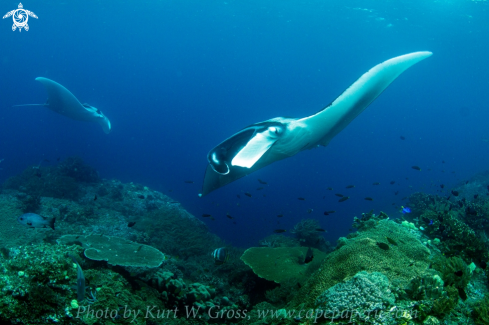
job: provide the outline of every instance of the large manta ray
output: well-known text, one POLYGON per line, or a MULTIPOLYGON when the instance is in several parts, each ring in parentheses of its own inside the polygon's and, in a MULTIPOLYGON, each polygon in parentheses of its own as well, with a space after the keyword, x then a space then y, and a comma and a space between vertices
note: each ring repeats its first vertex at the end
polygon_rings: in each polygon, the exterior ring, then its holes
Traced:
POLYGON ((424 51, 411 53, 393 58, 375 66, 362 76, 329 105, 314 115, 302 118, 288 118, 278 117, 248 126, 219 144, 209 152, 207 158, 209 163, 207 167, 201 197, 240 178, 264 167, 276 161, 293 156, 302 150, 314 148, 318 146, 325 146, 372 102, 403 72, 416 63, 432 55, 432 53, 424 51))
POLYGON ((39 77, 34 80, 41 82, 45 87, 48 94, 48 99, 45 104, 38 104, 16 105, 14 106, 43 106, 48 108, 55 112, 73 119, 75 120, 93 122, 99 123, 102 127, 105 133, 109 133, 111 129, 111 124, 108 118, 98 109, 88 104, 83 104, 67 89, 55 81, 43 77, 39 77))

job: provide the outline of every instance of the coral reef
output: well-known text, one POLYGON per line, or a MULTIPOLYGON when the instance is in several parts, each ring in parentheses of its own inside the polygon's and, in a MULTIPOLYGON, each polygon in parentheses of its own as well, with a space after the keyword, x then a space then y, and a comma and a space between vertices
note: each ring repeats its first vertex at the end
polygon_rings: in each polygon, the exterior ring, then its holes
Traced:
MULTIPOLYGON (((89 293, 92 298, 80 303, 75 300, 77 294, 71 287, 76 282, 77 276, 76 269, 67 254, 79 255, 82 249, 78 246, 69 246, 42 244, 33 246, 26 246, 10 250, 8 259, 2 261, 2 274, 0 278, 0 320, 5 323, 9 322, 23 324, 48 324, 52 323, 65 324, 111 324, 115 321, 121 324, 130 324, 132 319, 122 317, 124 309, 138 310, 145 310, 149 304, 165 308, 158 298, 158 293, 147 287, 133 290, 126 280, 119 274, 108 269, 92 270, 85 270, 85 275, 90 284, 89 293), (96 317, 93 311, 109 310, 114 317, 96 317), (92 310, 92 315, 87 311, 92 310)), ((140 318, 136 320, 135 324, 143 324, 145 320, 140 318)))
POLYGON ((483 226, 489 222, 489 201, 478 198, 476 202, 468 202, 464 199, 460 200, 455 204, 444 197, 440 197, 421 193, 415 193, 410 196, 410 204, 413 208, 413 219, 417 225, 423 227, 424 233, 432 239, 438 239, 442 244, 437 246, 446 256, 459 256, 469 263, 473 261, 489 261, 489 253, 485 244, 481 239, 478 233, 483 226))
POLYGON ((280 247, 276 248, 262 247, 252 247, 245 251, 241 258, 259 277, 278 283, 295 279, 296 282, 303 283, 313 272, 319 268, 326 255, 317 249, 313 249, 313 260, 306 264, 304 260, 308 249, 304 247, 280 247))
POLYGON ((466 298, 465 290, 470 280, 471 276, 471 271, 465 262, 459 257, 452 257, 448 258, 440 258, 434 263, 433 267, 437 270, 442 274, 442 278, 446 286, 452 286, 458 289, 460 294, 461 298, 465 300, 466 298))
POLYGON ((147 245, 135 243, 120 237, 99 235, 91 235, 87 236, 79 235, 66 235, 61 237, 56 242, 67 245, 80 243, 85 249, 84 254, 89 259, 97 261, 106 261, 112 265, 153 268, 161 265, 165 258, 165 255, 157 249, 147 245))
POLYGON ((388 219, 388 215, 381 211, 379 215, 377 215, 371 210, 370 212, 366 213, 362 213, 362 214, 361 218, 354 217, 353 228, 355 228, 361 231, 363 231, 367 230, 376 226, 380 220, 383 220, 388 219))
POLYGON ((17 217, 23 214, 22 203, 14 196, 7 194, 0 194, 0 247, 8 248, 34 243, 39 243, 53 230, 49 229, 29 229, 17 222, 17 217))
POLYGON ((478 180, 461 186, 459 197, 445 197, 415 192, 409 199, 412 212, 393 221, 384 213, 375 214, 371 211, 354 218, 353 227, 359 230, 340 238, 334 252, 324 239, 318 222, 311 219, 302 220, 294 227, 293 236, 275 234, 260 240, 260 246, 246 250, 230 246, 211 233, 205 224, 193 216, 168 196, 139 184, 100 179, 96 171, 77 158, 68 158, 57 166, 33 166, 6 181, 0 198, 0 322, 15 324, 175 324, 197 324, 278 325, 326 323, 407 325, 416 324, 487 324, 489 320, 489 291, 487 285, 487 270, 489 239, 484 235, 489 228, 489 199, 477 193, 485 182, 478 180), (31 229, 17 222, 17 217, 24 212, 35 212, 46 217, 56 217, 56 229, 31 229), (228 261, 220 266, 215 264, 210 252, 219 247, 226 247, 230 253, 228 261), (82 280, 70 255, 78 261, 85 279, 85 292, 72 288, 82 280), (313 246, 313 260, 305 264, 308 247, 313 246), (331 309, 338 312, 325 317, 331 309))
POLYGON ((416 231, 405 228, 391 220, 380 220, 375 227, 362 232, 358 232, 354 238, 350 238, 342 247, 329 254, 324 261, 320 270, 313 275, 295 298, 291 305, 296 306, 305 303, 305 306, 314 306, 317 297, 329 288, 347 278, 352 277, 360 271, 379 272, 383 273, 390 281, 398 286, 402 285, 406 286, 412 278, 423 273, 428 269, 430 262, 428 258, 431 251, 425 247, 419 239, 419 235, 416 231), (390 250, 380 249, 376 242, 385 242, 387 236, 397 242, 397 246, 390 244, 390 250))
POLYGON ((321 227, 318 221, 314 219, 304 219, 297 223, 291 232, 299 242, 301 246, 314 247, 327 252, 329 245, 322 236, 322 232, 320 231, 321 227))
MULTIPOLYGON (((355 311, 358 315, 354 316, 360 319, 367 318, 368 315, 374 311, 378 312, 384 310, 395 303, 395 298, 389 287, 390 283, 386 276, 378 272, 369 273, 365 271, 361 271, 344 283, 339 283, 328 289, 317 298, 315 303, 318 310, 323 313, 330 313, 332 319, 338 318, 346 311, 350 312, 355 311)), ((370 323, 369 319, 365 319, 365 323, 370 323)))

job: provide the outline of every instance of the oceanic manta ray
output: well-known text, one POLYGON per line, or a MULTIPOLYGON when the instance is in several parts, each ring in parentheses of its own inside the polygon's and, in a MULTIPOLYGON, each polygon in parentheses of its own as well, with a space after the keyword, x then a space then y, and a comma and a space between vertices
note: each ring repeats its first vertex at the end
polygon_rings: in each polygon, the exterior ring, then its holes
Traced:
POLYGON ((416 63, 432 55, 432 52, 413 52, 412 53, 396 57, 377 65, 364 74, 329 105, 315 114, 302 118, 289 118, 279 117, 250 125, 222 142, 210 151, 207 156, 208 162, 201 197, 213 191, 274 162, 294 155, 301 151, 321 146, 325 146, 372 102, 403 72, 416 63))
POLYGON ((81 104, 78 100, 68 89, 54 81, 43 77, 39 77, 34 80, 41 82, 46 88, 48 95, 48 99, 45 104, 38 104, 16 105, 14 106, 43 106, 48 108, 55 112, 73 119, 80 121, 96 122, 101 125, 105 133, 109 133, 111 129, 111 124, 108 118, 98 109, 88 104, 81 104))

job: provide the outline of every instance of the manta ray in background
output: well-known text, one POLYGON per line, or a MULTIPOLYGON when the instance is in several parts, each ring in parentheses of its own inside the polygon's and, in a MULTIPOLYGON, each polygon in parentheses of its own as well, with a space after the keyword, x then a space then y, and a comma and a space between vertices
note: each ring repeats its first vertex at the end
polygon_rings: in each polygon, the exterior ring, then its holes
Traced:
POLYGON ((111 129, 111 124, 108 118, 98 109, 88 104, 81 104, 75 96, 66 88, 54 81, 43 77, 39 77, 34 80, 41 82, 46 88, 48 95, 48 99, 45 104, 34 104, 16 105, 13 107, 24 106, 43 106, 48 108, 55 112, 75 120, 93 122, 99 123, 102 127, 105 133, 109 133, 111 129))
POLYGON ((206 195, 213 191, 274 162, 292 156, 305 149, 310 149, 320 146, 325 146, 372 102, 403 72, 416 63, 432 55, 432 53, 424 51, 411 53, 393 58, 375 66, 362 76, 329 105, 315 114, 302 118, 289 118, 279 117, 250 125, 222 142, 210 151, 207 156, 208 164, 205 175, 201 196, 206 195))

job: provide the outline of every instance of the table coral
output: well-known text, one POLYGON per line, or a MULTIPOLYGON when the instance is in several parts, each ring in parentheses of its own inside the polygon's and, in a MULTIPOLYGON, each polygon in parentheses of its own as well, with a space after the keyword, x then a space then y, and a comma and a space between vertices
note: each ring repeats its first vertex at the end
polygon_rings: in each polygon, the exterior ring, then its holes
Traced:
POLYGON ((140 244, 118 237, 113 236, 93 235, 86 236, 80 235, 65 235, 58 239, 59 244, 81 243, 84 248, 86 248, 84 253, 87 258, 99 261, 104 260, 113 265, 139 267, 159 267, 165 258, 165 255, 157 249, 148 245, 140 244))

